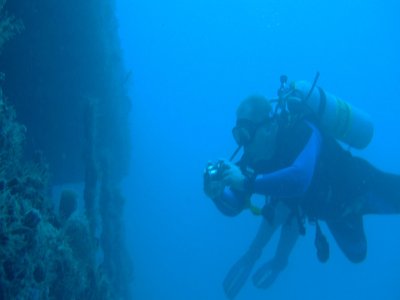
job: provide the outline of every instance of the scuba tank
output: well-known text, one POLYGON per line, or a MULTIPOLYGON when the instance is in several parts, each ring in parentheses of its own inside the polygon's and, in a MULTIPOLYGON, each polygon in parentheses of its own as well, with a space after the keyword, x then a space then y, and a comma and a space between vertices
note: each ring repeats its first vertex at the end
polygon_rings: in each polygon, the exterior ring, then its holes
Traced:
MULTIPOLYGON (((289 86, 286 86, 284 96, 289 112, 301 110, 305 117, 311 117, 320 127, 323 130, 338 140, 352 147, 359 149, 365 148, 370 142, 373 136, 374 129, 371 119, 367 114, 335 96, 316 86, 316 82, 319 75, 318 73, 313 83, 305 81, 297 81, 291 82, 289 86)), ((285 75, 284 79, 288 80, 285 75)))

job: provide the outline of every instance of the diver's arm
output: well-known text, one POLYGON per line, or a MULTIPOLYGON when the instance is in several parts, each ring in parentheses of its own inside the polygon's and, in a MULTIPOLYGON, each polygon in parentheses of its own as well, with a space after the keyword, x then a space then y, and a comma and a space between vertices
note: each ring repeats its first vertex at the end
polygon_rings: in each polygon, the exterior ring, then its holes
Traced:
POLYGON ((302 151, 291 166, 279 170, 271 173, 261 174, 252 180, 247 180, 245 184, 246 190, 256 193, 274 196, 287 197, 299 196, 307 190, 311 182, 314 172, 315 167, 320 151, 322 138, 318 130, 311 124, 309 125, 312 131, 309 139, 306 145, 302 151))

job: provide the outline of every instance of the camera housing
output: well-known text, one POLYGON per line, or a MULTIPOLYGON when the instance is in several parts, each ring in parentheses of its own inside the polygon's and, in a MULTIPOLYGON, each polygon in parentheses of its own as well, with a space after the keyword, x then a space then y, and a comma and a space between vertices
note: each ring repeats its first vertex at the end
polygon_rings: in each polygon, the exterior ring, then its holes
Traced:
POLYGON ((206 182, 217 181, 222 180, 222 176, 224 168, 224 162, 221 160, 220 160, 216 162, 208 162, 208 163, 204 171, 204 181, 206 182))

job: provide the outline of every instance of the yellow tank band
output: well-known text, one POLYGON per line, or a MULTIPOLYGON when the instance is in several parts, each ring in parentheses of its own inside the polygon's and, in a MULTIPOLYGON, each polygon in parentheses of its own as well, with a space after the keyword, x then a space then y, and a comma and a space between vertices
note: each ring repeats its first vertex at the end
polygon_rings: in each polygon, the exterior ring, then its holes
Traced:
POLYGON ((346 102, 338 98, 336 98, 336 121, 332 131, 335 133, 335 138, 341 139, 345 138, 349 132, 352 125, 352 115, 351 106, 346 102))

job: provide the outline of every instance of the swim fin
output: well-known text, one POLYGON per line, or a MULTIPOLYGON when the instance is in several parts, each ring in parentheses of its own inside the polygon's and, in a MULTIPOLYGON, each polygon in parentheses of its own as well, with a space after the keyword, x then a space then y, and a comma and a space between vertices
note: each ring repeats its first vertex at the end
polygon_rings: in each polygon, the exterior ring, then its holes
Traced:
POLYGON ((275 281, 280 273, 280 269, 275 267, 275 262, 274 260, 270 260, 258 269, 252 277, 253 283, 257 288, 266 289, 272 285, 275 281))
POLYGON ((223 287, 226 295, 228 299, 233 300, 238 294, 246 282, 252 270, 257 258, 252 256, 248 254, 246 254, 238 260, 232 267, 225 278, 223 283, 223 287))

